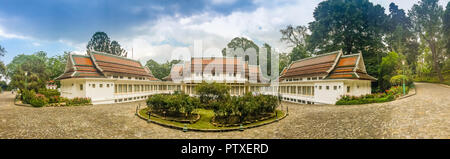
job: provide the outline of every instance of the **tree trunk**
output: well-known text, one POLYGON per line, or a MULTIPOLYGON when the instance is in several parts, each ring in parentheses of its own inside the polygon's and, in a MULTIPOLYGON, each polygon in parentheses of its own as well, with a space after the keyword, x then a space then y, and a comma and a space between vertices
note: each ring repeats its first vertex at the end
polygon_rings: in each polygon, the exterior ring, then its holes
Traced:
POLYGON ((433 63, 433 67, 435 71, 436 71, 439 78, 439 81, 442 82, 443 82, 443 78, 440 67, 439 66, 438 59, 438 55, 435 43, 434 42, 430 42, 430 48, 432 52, 433 63))

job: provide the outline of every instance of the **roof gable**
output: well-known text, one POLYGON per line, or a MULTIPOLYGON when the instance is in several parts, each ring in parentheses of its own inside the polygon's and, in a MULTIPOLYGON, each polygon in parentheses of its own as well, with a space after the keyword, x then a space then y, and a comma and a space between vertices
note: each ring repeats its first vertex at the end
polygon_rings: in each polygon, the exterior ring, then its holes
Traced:
POLYGON ((95 51, 90 51, 89 54, 92 59, 93 59, 93 63, 98 67, 101 72, 105 74, 120 75, 141 76, 149 78, 151 80, 157 80, 157 79, 153 77, 150 70, 146 70, 140 62, 135 60, 119 56, 109 54, 95 51))

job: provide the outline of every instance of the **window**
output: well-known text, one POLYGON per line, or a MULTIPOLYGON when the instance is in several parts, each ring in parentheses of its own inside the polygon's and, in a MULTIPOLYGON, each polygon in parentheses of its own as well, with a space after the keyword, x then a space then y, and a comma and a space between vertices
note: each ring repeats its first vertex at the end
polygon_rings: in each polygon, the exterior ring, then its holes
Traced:
POLYGON ((110 85, 109 84, 105 85, 109 88, 110 85))
POLYGON ((319 90, 323 89, 322 88, 322 86, 319 86, 319 90))
POLYGON ((129 80, 133 79, 131 78, 133 77, 128 77, 129 80))
POLYGON ((336 90, 337 90, 337 86, 333 86, 333 89, 336 90))
POLYGON ((310 76, 309 78, 308 76, 307 80, 311 80, 310 76))
POLYGON ((92 84, 92 87, 95 88, 95 84, 92 84))
POLYGON ((123 79, 123 76, 120 76, 120 79, 123 79))
POLYGON ((103 86, 103 84, 99 84, 99 87, 102 88, 103 86))
POLYGON ((326 90, 329 90, 329 86, 326 86, 326 90))
POLYGON ((350 86, 347 86, 347 93, 350 93, 350 86))
POLYGON ((359 85, 357 85, 357 88, 359 88, 359 85))
POLYGON ((80 84, 80 90, 83 90, 83 84, 80 84))
POLYGON ((319 80, 323 79, 323 77, 319 77, 319 80))
POLYGON ((113 76, 113 78, 118 78, 118 76, 113 76))

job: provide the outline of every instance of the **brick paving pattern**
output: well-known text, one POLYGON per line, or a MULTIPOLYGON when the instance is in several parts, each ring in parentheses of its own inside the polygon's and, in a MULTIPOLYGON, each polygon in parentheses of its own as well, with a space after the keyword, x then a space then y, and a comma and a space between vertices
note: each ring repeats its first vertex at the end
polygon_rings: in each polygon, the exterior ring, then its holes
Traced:
POLYGON ((148 123, 138 118, 134 114, 137 103, 89 106, 71 107, 59 107, 36 108, 17 106, 13 104, 13 95, 8 91, 0 95, 0 138, 182 138, 276 138, 401 138, 443 138, 450 139, 450 88, 435 84, 417 83, 417 94, 407 98, 385 103, 362 105, 343 106, 325 105, 321 106, 313 105, 303 105, 283 103, 283 107, 289 106, 289 116, 280 122, 240 132, 207 133, 199 132, 184 132, 148 123))

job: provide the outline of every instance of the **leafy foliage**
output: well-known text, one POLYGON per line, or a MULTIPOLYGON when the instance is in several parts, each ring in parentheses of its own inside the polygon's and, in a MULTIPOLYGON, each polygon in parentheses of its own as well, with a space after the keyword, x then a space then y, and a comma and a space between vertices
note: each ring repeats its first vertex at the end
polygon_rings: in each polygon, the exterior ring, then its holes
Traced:
POLYGON ((60 96, 60 92, 58 90, 52 89, 51 89, 42 88, 38 90, 38 93, 43 95, 48 98, 51 97, 56 96, 60 96))
POLYGON ((27 55, 21 54, 14 57, 11 63, 7 65, 7 74, 10 78, 10 85, 15 88, 22 90, 26 89, 33 89, 36 93, 39 88, 44 88, 46 83, 49 79, 49 72, 46 64, 47 60, 45 52, 38 52, 31 55, 27 55), (27 72, 27 75, 24 73, 27 72))
POLYGON ((235 37, 227 44, 227 48, 223 48, 222 50, 222 54, 223 56, 238 57, 244 57, 245 60, 245 61, 249 61, 249 63, 255 65, 255 63, 250 63, 253 61, 249 59, 251 57, 245 56, 245 58, 243 54, 240 53, 243 53, 249 49, 253 48, 256 52, 256 64, 259 64, 259 47, 252 41, 244 37, 235 37), (239 52, 238 49, 242 49, 243 52, 239 52), (228 48, 229 50, 226 49, 228 48), (227 54, 228 51, 228 56, 227 54))
POLYGON ((202 83, 197 85, 195 88, 202 104, 207 107, 207 106, 213 102, 222 102, 226 101, 229 97, 230 96, 229 91, 230 90, 229 86, 228 86, 224 84, 220 84, 215 82, 211 83, 202 82, 202 83))
POLYGON ((309 36, 311 36, 307 34, 308 28, 305 26, 299 26, 293 27, 292 25, 288 25, 285 29, 281 29, 280 31, 282 35, 281 39, 280 40, 288 43, 295 47, 301 45, 306 46, 306 41, 309 36))
POLYGON ((389 82, 391 78, 395 73, 399 65, 399 63, 398 65, 400 59, 399 55, 395 52, 390 52, 387 56, 382 58, 382 61, 378 71, 381 77, 383 78, 379 79, 378 79, 381 84, 380 86, 382 90, 386 89, 390 87, 390 82, 389 82))
POLYGON ((87 50, 92 50, 96 51, 103 52, 119 56, 127 56, 127 54, 126 50, 123 49, 117 41, 111 41, 107 34, 104 32, 96 32, 86 46, 87 50))
POLYGON ((42 107, 46 105, 47 105, 49 100, 45 96, 38 94, 39 95, 35 95, 37 96, 33 98, 30 103, 33 107, 42 107))
POLYGON ((246 93, 244 96, 240 97, 234 96, 222 102, 212 102, 210 106, 214 109, 215 117, 216 121, 223 124, 227 124, 240 123, 251 120, 252 119, 256 119, 261 116, 271 113, 275 112, 275 110, 278 105, 278 100, 276 96, 262 95, 257 95, 255 96, 250 93, 246 93), (236 118, 240 120, 232 120, 236 118))
POLYGON ((438 0, 421 0, 418 4, 414 4, 411 10, 408 14, 411 19, 413 26, 414 31, 427 45, 430 49, 432 53, 433 69, 437 74, 441 82, 444 80, 441 71, 441 67, 439 63, 442 59, 441 52, 443 48, 442 41, 442 21, 443 10, 442 6, 438 6, 438 0))
POLYGON ((311 57, 310 53, 308 52, 307 52, 306 48, 302 45, 296 45, 298 46, 294 47, 290 55, 290 62, 296 61, 302 59, 306 58, 311 57))
POLYGON ((412 79, 408 77, 405 75, 395 75, 397 76, 393 76, 390 80, 390 83, 395 86, 399 86, 403 84, 403 80, 404 81, 406 86, 408 86, 412 84, 412 79))
POLYGON ((170 95, 166 94, 157 94, 152 96, 147 99, 147 105, 150 109, 153 112, 161 114, 161 113, 166 112, 163 114, 176 114, 183 113, 187 116, 190 116, 197 106, 198 106, 199 102, 198 98, 194 97, 190 97, 190 96, 183 93, 178 93, 170 95))
POLYGON ((173 65, 178 63, 182 61, 181 60, 177 60, 167 61, 166 63, 160 64, 152 59, 151 59, 147 61, 145 66, 149 68, 154 76, 154 77, 162 80, 163 78, 168 76, 170 73, 171 69, 173 65))
POLYGON ((36 92, 35 94, 34 90, 25 90, 21 91, 21 96, 22 102, 24 102, 26 104, 30 104, 32 100, 36 97, 36 92))
POLYGON ((91 98, 80 97, 76 97, 72 99, 65 99, 66 105, 67 106, 73 106, 84 105, 88 105, 92 104, 91 98))

